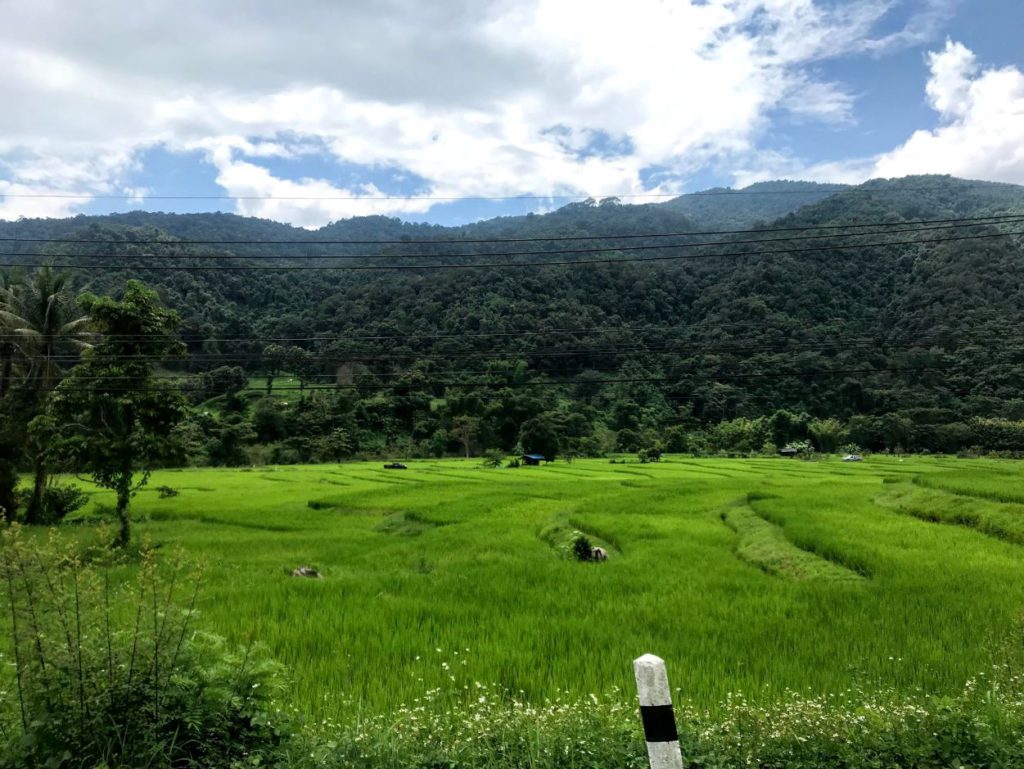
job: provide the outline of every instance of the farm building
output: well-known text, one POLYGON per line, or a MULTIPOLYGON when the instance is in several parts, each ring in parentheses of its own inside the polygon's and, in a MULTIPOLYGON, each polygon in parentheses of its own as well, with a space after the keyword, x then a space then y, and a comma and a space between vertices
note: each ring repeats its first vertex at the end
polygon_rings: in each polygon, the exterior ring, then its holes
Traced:
POLYGON ((544 455, 536 454, 525 454, 522 458, 523 464, 530 466, 538 466, 543 461, 548 461, 544 455))

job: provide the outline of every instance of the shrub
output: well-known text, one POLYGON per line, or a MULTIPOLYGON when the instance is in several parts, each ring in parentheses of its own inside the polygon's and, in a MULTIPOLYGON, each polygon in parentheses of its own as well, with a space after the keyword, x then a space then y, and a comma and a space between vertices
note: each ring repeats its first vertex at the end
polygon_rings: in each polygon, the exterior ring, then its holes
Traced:
MULTIPOLYGON (((924 695, 902 699, 893 692, 848 691, 840 695, 812 697, 790 693, 773 706, 757 706, 735 693, 711 714, 680 703, 675 707, 684 764, 693 769, 878 769, 882 767, 912 767, 916 769, 949 769, 953 767, 1020 767, 1024 761, 1024 707, 1019 679, 1009 688, 968 686, 961 694, 950 697, 924 695)), ((494 769, 585 767, 592 769, 646 769, 648 763, 637 706, 623 692, 613 691, 609 697, 556 698, 538 705, 477 682, 466 701, 451 702, 452 693, 434 690, 396 713, 342 725, 326 722, 309 735, 303 753, 315 769, 436 769, 440 767, 486 767, 494 769)))
POLYGON ((156 489, 159 493, 159 497, 162 499, 170 498, 178 496, 180 492, 174 488, 164 485, 156 487, 156 489))
POLYGON ((501 450, 497 449, 489 449, 484 452, 482 463, 485 467, 492 468, 500 468, 504 462, 505 456, 501 450))
POLYGON ((273 696, 281 690, 280 670, 255 647, 236 653, 215 637, 197 632, 192 626, 198 583, 178 562, 160 568, 151 553, 145 553, 136 580, 115 587, 111 564, 83 563, 74 552, 51 543, 34 544, 14 529, 4 532, 0 552, 0 596, 9 613, 8 632, 14 665, 11 687, 0 706, 0 766, 177 767, 226 767, 246 761, 253 765, 270 761, 283 746, 291 731, 275 710, 273 696))
POLYGON ((574 538, 572 544, 572 552, 577 561, 588 561, 592 560, 593 548, 589 538, 582 534, 577 533, 574 538))
POLYGON ((660 461, 662 454, 662 450, 659 444, 655 444, 642 448, 638 453, 638 458, 641 463, 656 462, 660 461))
POLYGON ((86 504, 89 496, 77 486, 69 485, 65 486, 53 484, 45 489, 43 497, 43 524, 55 524, 61 522, 64 518, 78 510, 86 504))

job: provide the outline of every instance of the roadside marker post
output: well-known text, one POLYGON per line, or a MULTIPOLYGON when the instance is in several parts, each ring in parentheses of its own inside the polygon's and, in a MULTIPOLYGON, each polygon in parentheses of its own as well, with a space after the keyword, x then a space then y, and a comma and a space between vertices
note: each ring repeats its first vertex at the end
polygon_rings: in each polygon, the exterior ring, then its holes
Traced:
POLYGON ((683 764, 665 662, 651 653, 634 660, 634 670, 640 708, 651 769, 683 769, 683 764))

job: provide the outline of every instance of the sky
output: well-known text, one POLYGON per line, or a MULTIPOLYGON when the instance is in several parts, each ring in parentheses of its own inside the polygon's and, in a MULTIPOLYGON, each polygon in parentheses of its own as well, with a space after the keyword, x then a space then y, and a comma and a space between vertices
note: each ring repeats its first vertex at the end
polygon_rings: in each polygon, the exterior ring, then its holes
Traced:
POLYGON ((314 228, 347 217, 376 214, 449 225, 502 215, 551 210, 576 198, 616 196, 626 203, 655 202, 680 193, 780 178, 850 183, 928 173, 1024 184, 1024 3, 1019 0, 385 0, 105 0, 101 3, 60 0, 0 0, 0 219, 100 213, 138 209, 183 212, 226 211, 314 228))

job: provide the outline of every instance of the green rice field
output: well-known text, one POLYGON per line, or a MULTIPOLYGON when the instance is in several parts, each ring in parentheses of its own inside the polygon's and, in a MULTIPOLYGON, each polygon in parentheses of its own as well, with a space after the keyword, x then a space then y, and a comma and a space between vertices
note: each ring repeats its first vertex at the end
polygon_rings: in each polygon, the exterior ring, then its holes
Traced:
MULTIPOLYGON (((681 698, 709 708, 733 692, 769 702, 788 689, 827 694, 856 685, 951 693, 1006 653, 1016 654, 1024 599, 1024 465, 992 460, 874 457, 862 462, 667 457, 657 465, 587 460, 533 467, 488 469, 471 460, 411 461, 407 470, 385 470, 380 462, 314 466, 160 471, 135 498, 136 536, 170 550, 178 546, 207 565, 200 624, 235 641, 260 640, 290 669, 298 706, 323 718, 387 711, 438 688, 454 697, 472 696, 476 683, 498 686, 539 702, 558 694, 621 691, 632 697, 631 659, 649 651, 664 657, 681 698), (567 544, 578 530, 609 552, 603 563, 581 563, 565 557, 567 544), (303 564, 320 569, 323 579, 292 578, 289 571, 303 564), (162 497, 161 485, 179 492, 162 497)), ((113 503, 106 493, 93 490, 85 517, 113 503)))

